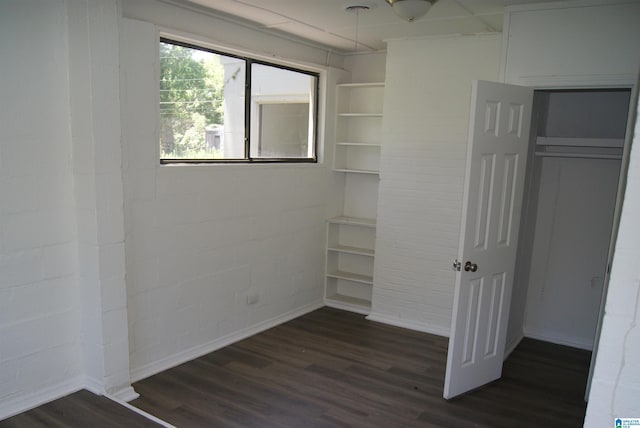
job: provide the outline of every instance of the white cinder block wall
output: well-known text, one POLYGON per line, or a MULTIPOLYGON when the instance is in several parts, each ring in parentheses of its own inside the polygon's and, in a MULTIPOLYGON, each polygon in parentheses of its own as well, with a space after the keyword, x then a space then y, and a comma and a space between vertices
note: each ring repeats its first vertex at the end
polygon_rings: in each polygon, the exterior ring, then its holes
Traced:
POLYGON ((133 398, 129 377, 124 267, 124 247, 118 86, 118 0, 33 1, 2 2, 0 13, 0 29, 2 57, 1 95, 3 100, 0 180, 1 184, 0 309, 0 417, 84 387, 100 393, 116 394, 122 398, 133 398))
MULTIPOLYGON (((129 340, 140 347, 132 348, 131 361, 151 361, 154 368, 175 360, 176 350, 206 349, 211 338, 236 337, 321 304, 324 233, 324 219, 340 212, 342 203, 329 197, 342 183, 322 165, 204 169, 168 168, 161 173, 157 163, 157 88, 154 64, 144 62, 158 52, 156 27, 149 51, 140 51, 140 63, 124 64, 119 47, 133 41, 120 32, 122 5, 135 6, 134 1, 104 0, 29 0, 0 2, 0 96, 3 102, 0 124, 0 419, 81 388, 129 399, 136 395, 130 387, 129 340), (143 108, 134 112, 140 126, 131 126, 132 104, 121 105, 121 96, 137 100, 143 108), (235 313, 249 290, 260 297, 258 304, 235 313), (125 208, 127 221, 127 254, 129 290, 125 285, 125 208), (207 294, 211 284, 219 286, 215 295, 207 294), (133 321, 129 324, 127 306, 133 309, 133 321), (158 174, 148 174, 151 161, 158 174), (123 134, 129 137, 121 154, 123 134), (223 184, 212 191, 214 181, 223 184)), ((271 46, 307 62, 326 63, 326 51, 240 28, 227 22, 220 29, 229 40, 271 46)), ((155 13, 153 4, 171 11, 161 14, 166 24, 186 16, 165 3, 146 2, 143 9, 155 13)), ((187 13, 186 23, 218 28, 206 14, 187 13)), ((328 85, 332 85, 332 73, 327 73, 328 85)))
POLYGON ((344 58, 344 68, 350 71, 351 82, 385 82, 386 62, 386 52, 375 52, 377 53, 363 54, 357 54, 349 55, 344 58))
POLYGON ((83 313, 82 331, 86 377, 86 387, 97 393, 108 393, 125 400, 137 397, 130 385, 130 381, 125 274, 123 200, 119 82, 119 12, 117 0, 67 0, 69 43, 69 71, 74 180, 77 222, 77 239, 79 259, 79 275, 83 313))
POLYGON ((378 213, 373 299, 371 319, 448 336, 450 323, 455 276, 451 266, 457 255, 472 79, 497 80, 501 42, 499 33, 474 36, 454 36, 407 40, 393 40, 388 43, 378 213))
MULTIPOLYGON (((323 305, 325 219, 340 213, 341 206, 332 199, 342 183, 331 170, 330 163, 287 165, 160 165, 158 157, 158 25, 170 24, 190 33, 199 40, 224 44, 220 38, 247 38, 247 28, 228 28, 228 24, 215 18, 158 2, 142 1, 124 3, 124 14, 138 19, 123 19, 121 38, 124 168, 127 285, 132 377, 139 379, 225 345, 260 330, 323 305), (258 303, 247 304, 248 295, 258 296, 258 303)), ((288 47, 287 56, 305 58, 313 54, 317 62, 326 58, 302 45, 288 47)), ((323 143, 324 121, 319 128, 319 141, 323 143)), ((270 48, 278 50, 283 46, 273 42, 270 48)), ((331 150, 324 151, 324 158, 331 159, 331 150)))
POLYGON ((636 114, 635 130, 633 139, 624 200, 612 267, 603 323, 585 420, 585 427, 594 428, 613 426, 614 418, 638 418, 640 411, 640 326, 640 274, 638 270, 638 261, 640 257, 640 226, 638 222, 640 215, 640 116, 636 114))
POLYGON ((77 276, 77 257, 69 99, 67 31, 65 1, 17 1, 0 3, 0 96, 2 102, 0 120, 0 418, 16 409, 33 405, 81 385, 84 372, 81 343, 81 315, 77 276))

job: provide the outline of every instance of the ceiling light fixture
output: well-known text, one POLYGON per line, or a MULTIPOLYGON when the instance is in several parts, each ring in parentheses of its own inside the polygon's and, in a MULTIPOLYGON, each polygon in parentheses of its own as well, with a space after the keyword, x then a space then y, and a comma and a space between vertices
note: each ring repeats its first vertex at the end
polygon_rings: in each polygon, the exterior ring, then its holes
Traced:
POLYGON ((404 20, 412 22, 424 16, 428 12, 432 5, 436 3, 439 0, 385 0, 392 8, 395 14, 404 20))

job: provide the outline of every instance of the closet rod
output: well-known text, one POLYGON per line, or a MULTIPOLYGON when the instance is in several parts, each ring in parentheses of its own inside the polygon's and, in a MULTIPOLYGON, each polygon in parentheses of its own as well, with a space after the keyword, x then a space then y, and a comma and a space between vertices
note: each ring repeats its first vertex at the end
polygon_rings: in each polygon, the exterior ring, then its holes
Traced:
POLYGON ((578 153, 554 152, 535 152, 535 155, 541 157, 560 157, 575 158, 598 159, 614 159, 621 160, 623 155, 609 154, 600 154, 578 153))

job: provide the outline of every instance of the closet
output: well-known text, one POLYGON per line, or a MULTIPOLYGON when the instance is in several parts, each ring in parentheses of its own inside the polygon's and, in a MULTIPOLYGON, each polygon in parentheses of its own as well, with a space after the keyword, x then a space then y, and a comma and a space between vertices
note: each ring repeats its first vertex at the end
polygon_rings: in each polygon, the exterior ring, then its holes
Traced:
POLYGON ((511 320, 517 319, 524 328, 525 336, 547 341, 592 350, 607 267, 607 259, 616 199, 630 98, 630 89, 601 89, 595 90, 541 90, 535 92, 531 143, 521 229, 521 236, 514 285, 514 301, 511 320))

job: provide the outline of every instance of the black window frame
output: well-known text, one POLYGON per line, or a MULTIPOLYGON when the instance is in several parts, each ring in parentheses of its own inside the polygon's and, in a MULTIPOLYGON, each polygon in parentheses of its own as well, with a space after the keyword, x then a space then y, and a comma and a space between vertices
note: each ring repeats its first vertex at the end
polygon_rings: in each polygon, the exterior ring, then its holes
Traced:
POLYGON ((242 60, 245 62, 245 79, 244 126, 244 158, 214 159, 165 159, 159 156, 160 165, 183 164, 262 164, 285 163, 318 163, 318 139, 319 115, 320 73, 262 60, 213 49, 207 47, 165 37, 159 37, 159 43, 165 43, 242 60), (315 79, 314 103, 310 103, 310 107, 314 109, 313 139, 312 143, 313 151, 313 157, 275 157, 269 158, 251 157, 251 104, 252 100, 251 87, 251 74, 252 64, 258 64, 308 75, 315 79))

